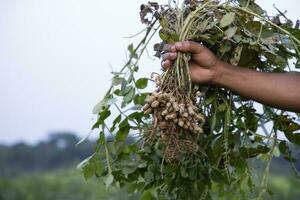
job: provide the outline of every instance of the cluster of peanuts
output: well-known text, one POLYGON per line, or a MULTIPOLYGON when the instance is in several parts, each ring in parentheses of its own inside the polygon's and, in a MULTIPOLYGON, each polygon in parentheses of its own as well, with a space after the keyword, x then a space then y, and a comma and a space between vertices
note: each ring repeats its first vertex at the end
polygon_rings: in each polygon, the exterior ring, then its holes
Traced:
POLYGON ((182 100, 180 101, 171 94, 163 91, 155 91, 145 99, 145 104, 143 108, 145 115, 152 114, 155 116, 157 123, 154 123, 162 130, 166 129, 171 123, 177 125, 183 129, 189 131, 193 133, 203 133, 202 127, 205 122, 204 116, 198 112, 198 108, 195 106, 191 100, 185 100, 187 101, 182 100))

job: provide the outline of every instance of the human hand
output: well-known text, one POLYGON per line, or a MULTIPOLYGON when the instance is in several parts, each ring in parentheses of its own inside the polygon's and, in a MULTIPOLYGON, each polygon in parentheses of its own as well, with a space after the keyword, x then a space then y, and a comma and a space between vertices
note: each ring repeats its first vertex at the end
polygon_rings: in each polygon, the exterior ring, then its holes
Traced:
POLYGON ((217 70, 219 67, 221 62, 209 49, 202 45, 198 43, 189 41, 182 42, 178 42, 174 44, 166 44, 163 49, 165 52, 162 57, 164 62, 162 66, 166 69, 172 66, 177 57, 177 52, 187 52, 191 53, 191 59, 189 64, 190 70, 190 76, 192 81, 196 83, 213 83, 216 79, 217 70))

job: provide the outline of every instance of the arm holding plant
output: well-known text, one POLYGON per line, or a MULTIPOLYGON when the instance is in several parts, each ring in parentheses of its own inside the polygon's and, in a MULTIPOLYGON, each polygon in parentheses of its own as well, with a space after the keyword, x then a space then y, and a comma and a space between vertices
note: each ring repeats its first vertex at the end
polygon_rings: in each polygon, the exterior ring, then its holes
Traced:
POLYGON ((169 44, 164 47, 166 53, 163 55, 164 65, 165 68, 171 67, 177 56, 177 52, 188 52, 192 53, 192 58, 190 62, 190 75, 193 82, 198 83, 208 83, 225 87, 245 97, 250 98, 266 105, 282 109, 296 112, 300 112, 300 73, 272 73, 260 72, 253 70, 235 66, 220 60, 208 49, 204 46, 194 42, 187 41, 183 42, 179 42, 174 45, 169 44))

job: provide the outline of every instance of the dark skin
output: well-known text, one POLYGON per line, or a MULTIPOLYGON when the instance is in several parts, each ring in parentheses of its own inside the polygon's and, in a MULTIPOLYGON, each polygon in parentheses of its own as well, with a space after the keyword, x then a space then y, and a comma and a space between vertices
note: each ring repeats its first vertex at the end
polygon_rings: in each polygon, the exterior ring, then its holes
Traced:
POLYGON ((254 100, 263 104, 289 111, 300 112, 300 73, 272 73, 260 72, 253 70, 231 65, 231 64, 224 62, 219 59, 208 49, 204 46, 198 43, 189 41, 182 42, 179 42, 173 45, 169 44, 164 46, 164 51, 166 52, 163 56, 164 63, 163 65, 165 69, 171 67, 177 56, 177 52, 190 52, 192 56, 190 63, 190 75, 193 82, 201 84, 211 84, 221 86, 229 89, 243 96, 254 100))

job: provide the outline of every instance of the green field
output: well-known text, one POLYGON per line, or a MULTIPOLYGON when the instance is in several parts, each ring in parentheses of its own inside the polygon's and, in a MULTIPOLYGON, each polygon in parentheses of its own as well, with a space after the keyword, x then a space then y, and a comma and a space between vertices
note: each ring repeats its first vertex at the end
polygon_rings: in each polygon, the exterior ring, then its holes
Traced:
POLYGON ((119 190, 115 190, 107 191, 102 181, 96 179, 86 182, 78 171, 70 169, 71 170, 58 170, 50 172, 38 173, 30 175, 23 175, 12 179, 4 178, 0 179, 0 199, 3 200, 95 200, 104 199, 111 200, 120 199, 121 196, 126 198, 126 193, 119 190))
MULTIPOLYGON (((71 169, 68 170, 57 170, 50 172, 37 173, 30 175, 24 175, 13 178, 0 178, 0 200, 103 200, 118 200, 135 199, 133 198, 128 198, 126 192, 116 189, 107 191, 102 180, 96 178, 86 182, 78 171, 71 169)), ((266 199, 279 200, 298 200, 300 196, 300 181, 295 179, 282 176, 277 176, 273 175, 270 179, 271 189, 275 194, 266 198, 266 199)))
MULTIPOLYGON (((48 140, 35 145, 18 144, 11 146, 0 145, 0 200, 102 200, 114 200, 139 199, 136 197, 129 197, 126 192, 115 188, 107 191, 102 180, 95 177, 88 181, 85 181, 82 174, 76 169, 76 165, 83 159, 93 151, 93 142, 86 141, 82 146, 75 146, 74 143, 79 140, 74 136, 68 135, 55 135, 48 140), (65 143, 63 149, 59 144, 65 143)), ((295 177, 290 171, 289 165, 282 159, 276 158, 273 163, 271 172, 270 183, 270 189, 274 194, 265 198, 275 200, 298 200, 300 197, 300 180, 295 177)), ((256 165, 262 166, 260 163, 256 165)))

